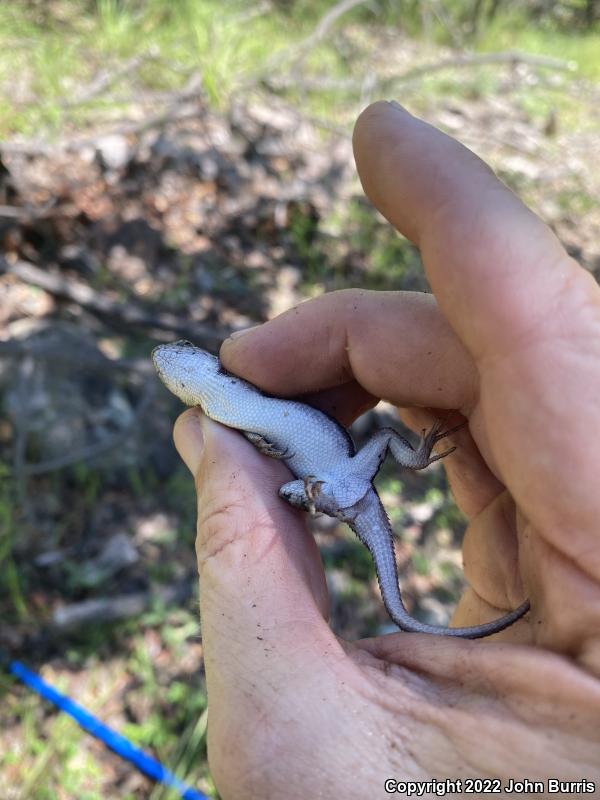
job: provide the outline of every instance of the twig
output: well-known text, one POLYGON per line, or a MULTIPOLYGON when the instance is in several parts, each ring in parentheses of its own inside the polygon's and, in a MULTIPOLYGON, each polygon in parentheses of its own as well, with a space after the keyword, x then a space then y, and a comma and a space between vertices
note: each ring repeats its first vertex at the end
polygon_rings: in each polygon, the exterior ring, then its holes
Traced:
POLYGON ((247 93, 252 87, 263 83, 267 86, 271 80, 270 76, 278 70, 282 64, 289 62, 297 73, 309 53, 326 35, 331 28, 340 17, 354 8, 372 0, 343 0, 334 5, 324 14, 311 34, 300 42, 277 52, 264 64, 258 74, 251 75, 248 80, 242 82, 234 94, 247 93))
POLYGON ((462 37, 442 4, 437 0, 429 3, 433 14, 441 25, 445 28, 451 40, 454 47, 458 49, 462 48, 463 44, 462 37))
POLYGON ((260 2, 253 8, 246 9, 232 19, 233 24, 244 24, 258 17, 268 13, 273 10, 272 3, 268 0, 264 0, 264 2, 260 2))
POLYGON ((84 104, 97 97, 117 83, 139 69, 143 64, 151 60, 157 60, 159 56, 158 52, 145 52, 147 53, 137 54, 112 72, 108 70, 104 70, 97 74, 93 80, 86 86, 81 89, 73 98, 61 101, 61 108, 68 109, 84 104))
POLYGON ((174 114, 171 108, 164 111, 138 121, 128 121, 119 126, 114 127, 99 135, 65 139, 53 144, 41 141, 13 142, 0 142, 0 151, 9 155, 42 156, 48 157, 61 152, 72 152, 89 147, 96 147, 99 141, 110 135, 138 135, 152 129, 165 125, 190 119, 199 119, 198 109, 183 111, 174 114))
POLYGON ((277 93, 289 89, 293 87, 305 91, 355 91, 361 88, 364 83, 364 79, 348 78, 332 78, 327 75, 321 75, 314 77, 300 77, 296 78, 290 75, 283 76, 269 76, 262 79, 261 82, 270 92, 277 93))
MULTIPOLYGON (((465 53, 417 66, 400 74, 378 79, 377 86, 379 91, 392 88, 397 84, 416 81, 433 73, 447 69, 503 63, 514 65, 522 63, 543 69, 571 71, 578 69, 575 62, 546 56, 523 53, 516 51, 504 51, 492 53, 476 54, 465 53)), ((273 91, 279 91, 298 86, 304 89, 321 91, 326 90, 361 90, 364 85, 364 79, 332 79, 325 75, 302 79, 289 75, 282 77, 263 79, 263 84, 273 91)))
POLYGON ((341 16, 347 13, 356 7, 370 1, 368 0, 343 0, 330 8, 319 21, 313 32, 296 46, 303 56, 311 49, 324 39, 328 32, 341 16))
POLYGON ((112 450, 123 446, 125 438, 133 433, 138 427, 140 421, 149 408, 154 395, 155 382, 148 381, 142 390, 142 397, 135 409, 132 420, 115 433, 107 436, 102 440, 93 444, 87 445, 51 459, 35 463, 22 462, 21 467, 22 474, 28 477, 44 474, 62 469, 76 463, 92 461, 98 457, 112 450))
POLYGON ((62 139, 55 143, 51 143, 39 140, 33 140, 21 142, 0 141, 0 152, 10 155, 41 156, 49 156, 62 152, 72 152, 88 147, 95 147, 99 141, 109 135, 138 135, 151 129, 165 125, 190 119, 199 119, 202 110, 197 107, 193 109, 183 109, 182 105, 200 99, 201 87, 199 75, 193 74, 184 89, 171 95, 172 102, 163 110, 141 120, 127 121, 100 134, 62 139))
POLYGON ((20 207, 14 206, 0 205, 0 218, 24 220, 30 221, 42 219, 52 216, 53 210, 56 204, 56 198, 53 198, 37 208, 29 205, 20 207))
POLYGON ((173 586, 161 587, 153 591, 132 593, 83 601, 56 609, 52 615, 51 628, 54 632, 64 632, 92 623, 108 622, 140 615, 157 603, 164 605, 180 605, 191 596, 195 582, 192 577, 173 586))
POLYGON ((529 54, 517 51, 503 51, 499 52, 476 54, 468 53, 455 55, 448 58, 418 66, 395 77, 388 79, 393 82, 412 80, 431 73, 449 68, 457 68, 500 63, 508 63, 514 66, 520 63, 542 68, 569 71, 574 71, 578 68, 576 62, 542 55, 529 54))
POLYGON ((26 208, 0 205, 0 217, 4 218, 17 219, 21 219, 28 214, 26 208))
POLYGON ((20 261, 10 263, 0 255, 0 273, 5 272, 13 275, 25 282, 43 289, 54 295, 73 302, 93 313, 105 317, 110 317, 125 325, 164 330, 198 340, 219 343, 230 334, 230 330, 199 322, 186 322, 174 314, 158 311, 153 314, 130 303, 116 301, 98 293, 87 285, 71 279, 67 279, 56 273, 43 270, 28 262, 20 261))

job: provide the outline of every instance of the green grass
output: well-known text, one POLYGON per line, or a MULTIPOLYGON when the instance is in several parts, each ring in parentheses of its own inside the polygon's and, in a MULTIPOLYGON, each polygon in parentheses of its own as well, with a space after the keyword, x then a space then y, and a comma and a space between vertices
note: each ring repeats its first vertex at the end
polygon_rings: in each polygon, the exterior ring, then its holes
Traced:
MULTIPOLYGON (((123 699, 136 712, 137 720, 114 725, 136 744, 150 751, 181 779, 200 787, 211 796, 217 796, 206 765, 207 700, 200 675, 181 675, 171 679, 157 666, 145 638, 148 627, 141 628, 137 620, 112 626, 114 635, 122 641, 127 637, 129 655, 102 654, 106 651, 108 626, 96 632, 88 631, 90 641, 65 656, 69 665, 49 679, 61 691, 74 696, 101 719, 106 717, 108 707, 114 712, 120 705, 114 696, 124 690, 123 677, 129 681, 123 699)), ((106 796, 105 789, 112 781, 113 771, 123 768, 117 756, 104 755, 110 773, 97 755, 100 749, 68 716, 57 712, 34 693, 0 671, 0 797, 12 796, 9 792, 19 787, 19 796, 31 800, 54 800, 58 795, 96 800, 106 796)), ((163 612, 153 631, 179 664, 189 651, 189 641, 198 638, 198 620, 195 610, 177 609, 163 612)), ((158 784, 148 793, 149 800, 173 800, 178 796, 158 784)), ((129 793, 124 793, 118 797, 133 798, 129 793)))
MULTIPOLYGON (((273 62, 283 55, 283 66, 290 61, 290 47, 310 35, 322 13, 333 3, 300 1, 268 8, 241 0, 145 0, 50 0, 44 3, 0 3, 0 111, 0 138, 18 135, 35 138, 84 128, 102 117, 120 117, 141 94, 181 89, 192 75, 198 75, 206 97, 213 106, 225 107, 233 93, 247 94, 249 76, 281 74, 282 64, 273 62), (82 101, 81 96, 99 74, 115 75, 136 56, 148 57, 101 93, 82 101)), ((600 31, 572 33, 532 24, 514 13, 502 16, 484 31, 479 50, 517 49, 571 59, 578 64, 578 75, 598 79, 600 75, 600 31)), ((328 37, 308 54, 301 73, 345 78, 353 71, 360 78, 369 62, 370 48, 377 48, 376 27, 389 20, 384 9, 358 8, 344 16, 337 26, 360 26, 374 35, 354 36, 350 63, 328 37)), ((494 68, 477 69, 468 77, 463 70, 423 79, 422 92, 456 91, 494 91, 494 68)), ((334 119, 343 107, 354 108, 359 101, 356 91, 312 91, 306 95, 291 88, 289 98, 314 114, 334 119)), ((403 31, 414 29, 419 16, 407 8, 402 20, 403 31)))
POLYGON ((276 14, 257 11, 240 0, 222 3, 217 0, 179 0, 175 3, 159 0, 143 2, 100 0, 87 4, 82 12, 80 1, 47 2, 48 13, 17 3, 0 5, 0 82, 6 89, 0 116, 0 136, 19 134, 34 136, 41 128, 59 132, 66 123, 76 127, 108 107, 117 110, 134 99, 138 90, 161 91, 180 88, 194 72, 200 76, 202 87, 212 105, 223 106, 231 93, 242 86, 250 73, 254 73, 279 51, 310 30, 310 20, 284 19, 276 14), (148 53, 148 59, 132 74, 105 93, 71 108, 64 107, 65 100, 72 102, 100 71, 115 72, 132 57, 148 53))
POLYGON ((3 577, 2 583, 0 587, 0 602, 6 602, 13 615, 12 621, 5 619, 5 624, 11 621, 24 622, 29 619, 29 611, 25 598, 23 585, 24 581, 23 576, 19 574, 13 555, 13 551, 19 535, 19 522, 16 510, 17 506, 16 500, 17 492, 10 470, 7 465, 0 461, 0 573, 3 577))
POLYGON ((587 31, 575 30, 569 32, 547 25, 535 26, 513 15, 504 15, 489 27, 480 41, 478 49, 484 52, 508 50, 514 50, 557 58, 575 65, 575 69, 568 72, 540 71, 542 79, 537 86, 524 85, 518 92, 518 101, 525 112, 542 123, 553 113, 557 113, 561 129, 579 129, 596 124, 590 115, 589 103, 578 93, 569 93, 569 80, 584 79, 594 82, 600 81, 600 29, 587 31), (561 79, 557 83, 553 81, 558 75, 561 79))
POLYGON ((87 800, 102 800, 102 792, 93 788, 94 784, 101 785, 102 767, 85 745, 89 737, 65 714, 47 713, 48 708, 38 696, 17 684, 2 677, 0 692, 2 699, 2 727, 4 731, 2 751, 0 755, 0 788, 2 796, 13 796, 11 790, 19 789, 19 797, 37 800, 55 800, 57 786, 65 796, 83 798, 87 800), (18 737, 9 731, 15 729, 15 720, 18 720, 18 737))
POLYGON ((577 66, 574 76, 596 80, 600 79, 600 29, 588 31, 576 30, 569 32, 546 26, 536 26, 510 14, 501 17, 486 30, 479 43, 478 49, 484 52, 506 50, 516 50, 534 54, 550 56, 574 62, 577 66))

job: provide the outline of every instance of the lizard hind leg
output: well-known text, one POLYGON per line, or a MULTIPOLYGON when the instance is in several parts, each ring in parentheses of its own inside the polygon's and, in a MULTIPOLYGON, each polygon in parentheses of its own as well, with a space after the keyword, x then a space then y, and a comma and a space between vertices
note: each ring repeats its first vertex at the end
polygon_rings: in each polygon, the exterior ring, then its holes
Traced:
POLYGON ((453 446, 442 453, 432 455, 432 450, 436 443, 465 425, 466 422, 440 434, 443 422, 436 422, 428 432, 424 431, 419 443, 416 448, 396 430, 391 428, 382 428, 352 457, 351 462, 353 475, 363 478, 368 477, 370 481, 375 476, 389 449, 396 462, 401 466, 417 470, 423 469, 433 462, 445 457, 455 450, 453 446))
POLYGON ((279 490, 279 496, 295 507, 301 508, 315 515, 318 511, 326 513, 330 513, 326 497, 322 495, 321 488, 326 481, 316 479, 313 475, 308 475, 301 479, 294 480, 282 485, 279 490))
POLYGON ((288 482, 282 485, 279 490, 279 496, 295 507, 309 511, 309 500, 306 493, 306 489, 305 480, 297 479, 288 482))

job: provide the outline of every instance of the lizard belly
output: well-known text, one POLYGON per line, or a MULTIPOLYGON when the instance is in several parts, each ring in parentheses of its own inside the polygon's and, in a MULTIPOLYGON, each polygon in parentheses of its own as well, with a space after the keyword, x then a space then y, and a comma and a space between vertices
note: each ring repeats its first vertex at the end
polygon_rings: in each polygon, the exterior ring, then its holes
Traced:
MULTIPOLYGON (((333 516, 339 516, 339 513, 351 508, 363 498, 373 487, 369 480, 359 478, 349 473, 329 472, 323 469, 322 465, 298 464, 292 459, 286 463, 296 478, 305 483, 304 491, 315 491, 314 497, 318 498, 315 503, 318 510, 333 516)), ((342 459, 338 465, 342 467, 349 459, 342 459)))
POLYGON ((333 496, 339 510, 342 511, 350 508, 360 501, 372 488, 372 484, 369 480, 361 479, 351 475, 347 475, 341 478, 339 477, 334 478, 331 482, 333 496))
POLYGON ((259 396, 262 402, 259 409, 247 408, 242 418, 239 414, 235 422, 223 419, 218 420, 237 428, 260 435, 284 455, 283 459, 296 477, 303 478, 308 475, 329 474, 333 475, 345 466, 355 451, 351 440, 340 426, 326 415, 316 409, 293 401, 284 401, 259 396))

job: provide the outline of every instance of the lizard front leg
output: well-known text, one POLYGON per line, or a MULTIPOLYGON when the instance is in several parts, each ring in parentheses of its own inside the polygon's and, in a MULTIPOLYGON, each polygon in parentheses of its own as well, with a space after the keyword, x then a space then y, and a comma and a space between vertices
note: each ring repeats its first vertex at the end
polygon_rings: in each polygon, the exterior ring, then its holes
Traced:
POLYGON ((242 431, 243 435, 263 454, 269 457, 277 459, 287 459, 293 455, 289 453, 288 449, 282 450, 274 444, 270 442, 261 435, 257 433, 246 431, 242 431))

